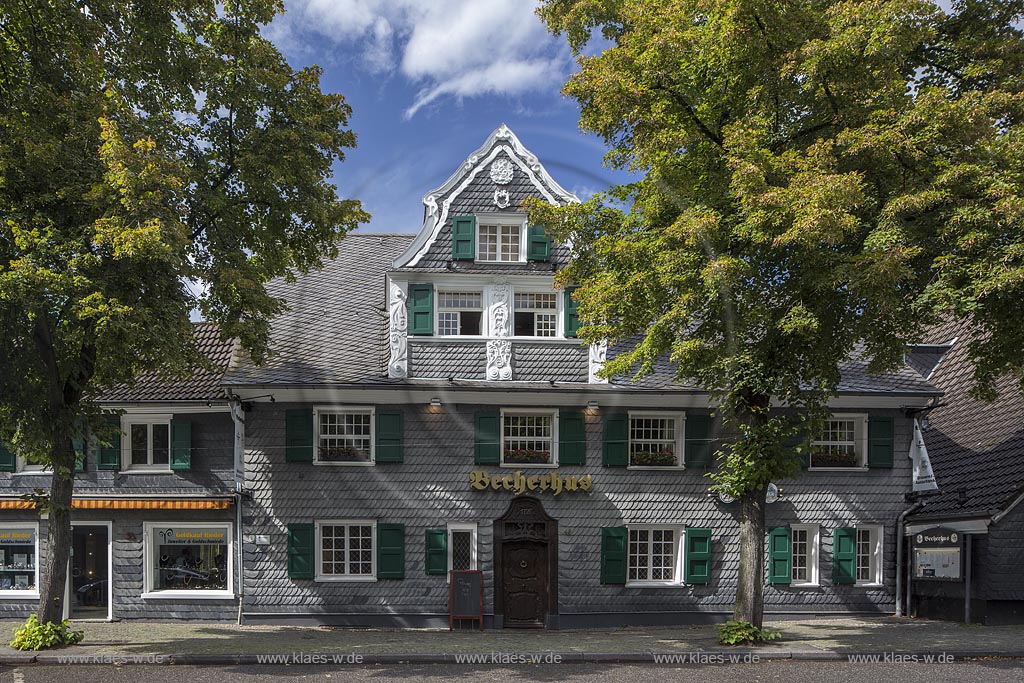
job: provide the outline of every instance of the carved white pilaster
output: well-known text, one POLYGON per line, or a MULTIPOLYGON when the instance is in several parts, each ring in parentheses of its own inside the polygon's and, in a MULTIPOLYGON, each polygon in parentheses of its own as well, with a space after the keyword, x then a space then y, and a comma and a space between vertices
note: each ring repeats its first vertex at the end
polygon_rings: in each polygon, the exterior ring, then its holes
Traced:
POLYGON ((607 352, 607 341, 603 340, 598 343, 590 345, 589 350, 589 383, 601 384, 608 383, 608 379, 598 376, 598 372, 602 369, 606 360, 607 352))
POLYGON ((408 334, 408 321, 406 305, 407 295, 406 284, 391 282, 389 289, 389 334, 390 356, 388 367, 388 376, 392 378, 406 378, 408 374, 407 342, 408 334))
POLYGON ((512 291, 509 285, 502 283, 497 283, 490 288, 490 302, 489 311, 490 335, 496 337, 506 337, 511 336, 511 303, 512 291))
POLYGON ((511 341, 504 339, 492 339, 487 342, 487 361, 486 376, 488 380, 511 380, 512 376, 511 357, 512 345, 511 341))

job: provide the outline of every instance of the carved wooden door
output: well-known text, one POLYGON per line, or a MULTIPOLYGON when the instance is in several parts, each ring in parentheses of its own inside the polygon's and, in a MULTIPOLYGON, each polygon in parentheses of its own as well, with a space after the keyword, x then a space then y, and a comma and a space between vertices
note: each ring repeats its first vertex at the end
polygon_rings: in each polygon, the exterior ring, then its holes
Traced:
POLYGON ((542 542, 523 540, 504 543, 502 549, 504 623, 506 627, 519 628, 544 628, 548 612, 548 569, 547 544, 542 542))

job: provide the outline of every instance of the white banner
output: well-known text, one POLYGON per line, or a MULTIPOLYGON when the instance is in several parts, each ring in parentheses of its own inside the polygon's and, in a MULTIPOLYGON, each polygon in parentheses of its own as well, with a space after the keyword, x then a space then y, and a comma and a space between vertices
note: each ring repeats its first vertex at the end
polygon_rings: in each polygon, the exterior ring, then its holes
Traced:
POLYGON ((914 418, 914 431, 909 454, 913 464, 913 491, 926 491, 939 489, 931 466, 919 420, 914 418))

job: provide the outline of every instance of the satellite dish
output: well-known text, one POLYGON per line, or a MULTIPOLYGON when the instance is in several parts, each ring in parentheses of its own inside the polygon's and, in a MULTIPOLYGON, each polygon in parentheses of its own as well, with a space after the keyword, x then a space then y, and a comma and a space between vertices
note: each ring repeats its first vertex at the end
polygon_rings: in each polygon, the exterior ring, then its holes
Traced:
POLYGON ((773 483, 769 483, 766 494, 765 503, 770 504, 775 502, 780 498, 780 493, 778 487, 773 483))

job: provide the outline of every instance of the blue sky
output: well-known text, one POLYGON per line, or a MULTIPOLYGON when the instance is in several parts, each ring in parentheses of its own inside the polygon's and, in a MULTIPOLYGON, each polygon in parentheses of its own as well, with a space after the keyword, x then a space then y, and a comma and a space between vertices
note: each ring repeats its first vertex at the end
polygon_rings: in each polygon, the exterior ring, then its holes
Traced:
POLYGON ((533 12, 534 0, 285 0, 285 12, 264 31, 295 68, 315 63, 323 68, 322 89, 343 94, 354 110, 350 122, 359 143, 334 170, 340 196, 360 199, 373 218, 361 231, 414 233, 422 226, 422 195, 442 183, 502 122, 509 126, 563 187, 584 198, 628 177, 603 166, 604 142, 578 130, 578 106, 559 92, 575 66, 564 38, 551 36, 533 12))

